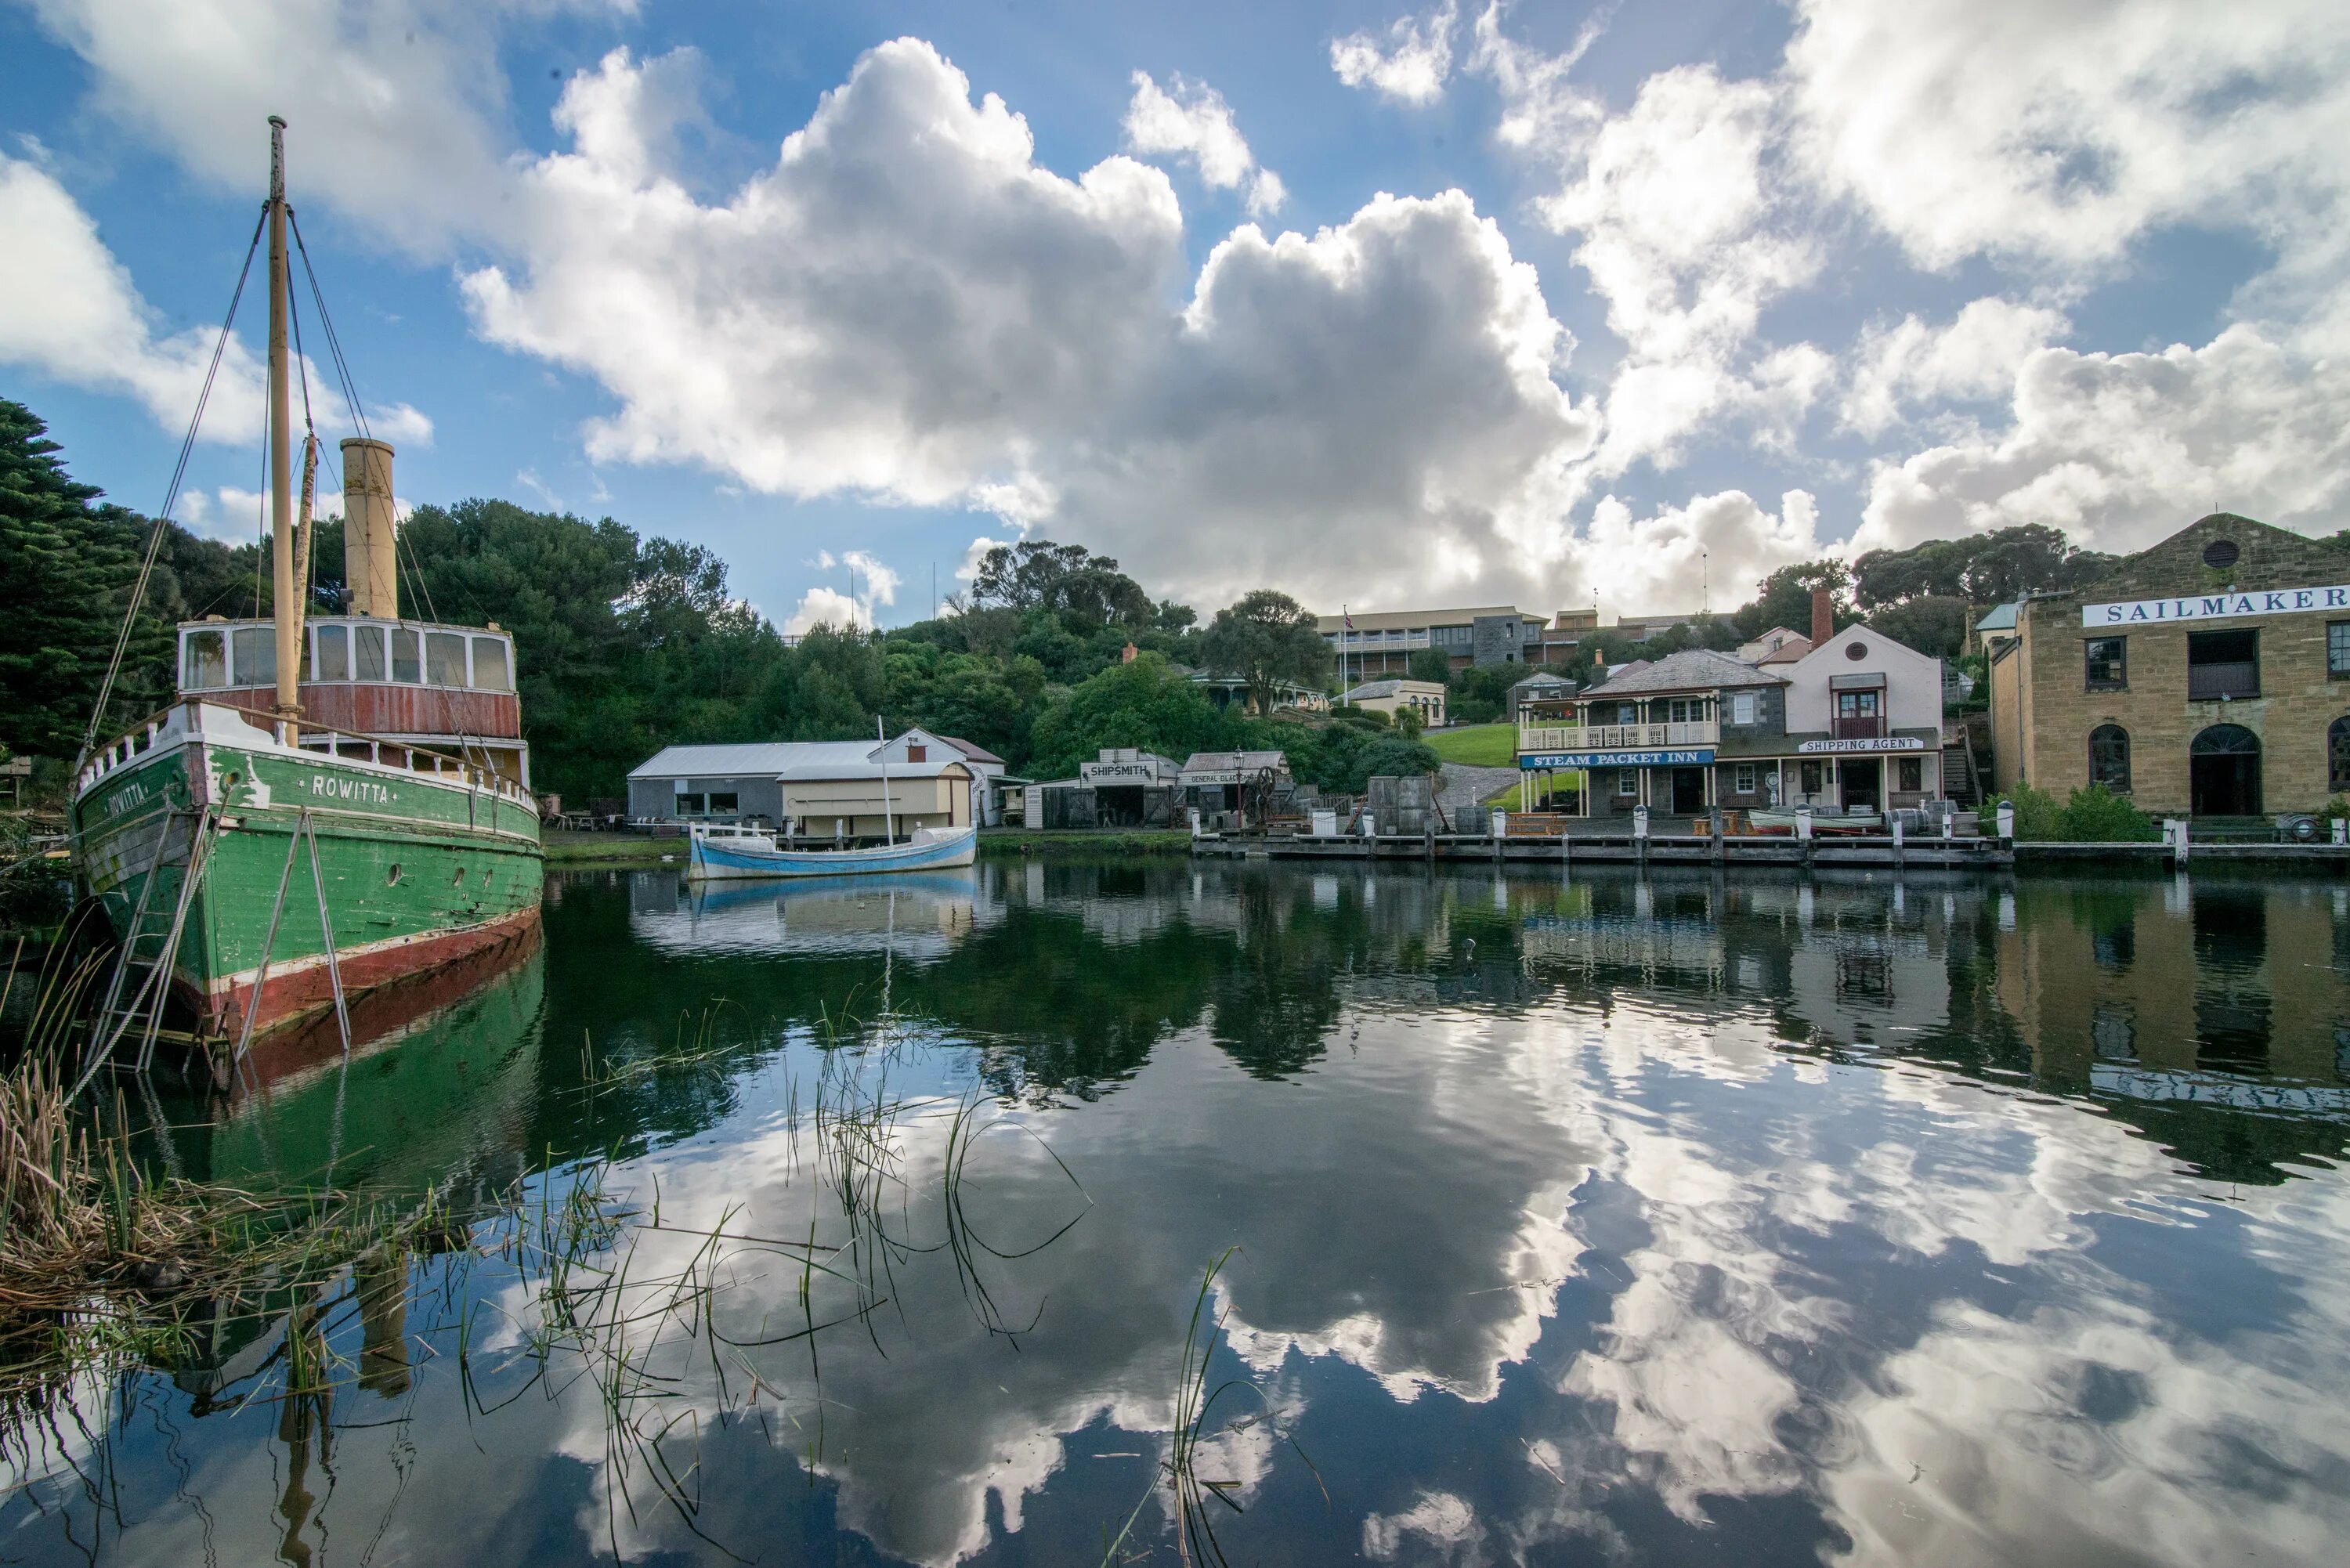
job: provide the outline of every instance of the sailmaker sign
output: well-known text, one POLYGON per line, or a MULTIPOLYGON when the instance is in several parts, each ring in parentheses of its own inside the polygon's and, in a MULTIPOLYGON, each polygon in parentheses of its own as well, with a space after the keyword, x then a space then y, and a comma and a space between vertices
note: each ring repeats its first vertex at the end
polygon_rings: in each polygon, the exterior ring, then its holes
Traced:
POLYGON ((1520 755, 1519 765, 1522 770, 1656 765, 1706 765, 1714 761, 1711 748, 1697 749, 1560 753, 1520 755))
POLYGON ((2262 615, 2350 609, 2350 585, 2246 593, 2234 592, 2169 598, 2085 605, 2082 611, 2082 625, 2093 628, 2262 615))

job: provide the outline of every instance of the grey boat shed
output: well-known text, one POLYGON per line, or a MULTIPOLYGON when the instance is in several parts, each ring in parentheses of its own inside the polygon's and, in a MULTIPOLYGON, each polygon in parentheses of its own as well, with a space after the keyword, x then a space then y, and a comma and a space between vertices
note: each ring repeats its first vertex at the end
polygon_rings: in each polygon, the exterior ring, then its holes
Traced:
POLYGON ((629 816, 639 822, 729 822, 772 826, 785 832, 822 836, 876 836, 889 825, 899 833, 923 826, 972 826, 976 769, 960 746, 918 727, 889 740, 670 746, 629 772, 629 816))

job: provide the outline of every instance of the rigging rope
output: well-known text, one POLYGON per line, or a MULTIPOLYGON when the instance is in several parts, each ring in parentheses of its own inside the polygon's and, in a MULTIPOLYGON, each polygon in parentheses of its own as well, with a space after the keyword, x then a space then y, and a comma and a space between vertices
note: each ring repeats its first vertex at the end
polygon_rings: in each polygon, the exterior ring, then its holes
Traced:
POLYGON ((162 505, 153 520, 124 618, 87 727, 77 764, 88 754, 96 743, 139 617, 173 506, 179 497, 196 435, 207 406, 249 275, 251 263, 265 225, 268 206, 265 201, 207 370, 194 412, 182 445, 162 505))

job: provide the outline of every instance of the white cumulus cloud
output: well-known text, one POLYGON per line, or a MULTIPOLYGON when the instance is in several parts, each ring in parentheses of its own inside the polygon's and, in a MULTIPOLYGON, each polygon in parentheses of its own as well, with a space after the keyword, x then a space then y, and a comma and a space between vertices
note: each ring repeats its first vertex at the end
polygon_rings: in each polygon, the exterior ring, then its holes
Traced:
MULTIPOLYGON (((194 414, 219 335, 216 325, 164 329, 130 276, 101 240, 96 223, 53 176, 32 163, 0 154, 0 362, 18 364, 58 383, 132 398, 162 429, 178 435, 194 414)), ((244 446, 261 440, 265 420, 265 369, 240 336, 232 336, 225 346, 199 436, 211 442, 244 446)), ((396 443, 429 444, 432 423, 412 406, 397 403, 370 410, 374 433, 396 443)), ((312 407, 324 434, 351 429, 350 416, 328 378, 305 360, 312 407)), ((246 327, 264 306, 260 291, 248 286, 246 327)))
POLYGON ((2158 353, 2106 354, 2045 347, 2027 356, 2016 376, 2012 422, 1877 466, 1856 548, 1894 545, 2026 522, 2057 524, 2083 545, 2110 551, 2140 549, 2199 514, 2223 508, 2316 533, 2338 529, 2350 499, 2350 366, 2309 358, 2241 324, 2227 329, 2200 349, 2177 344, 2158 353))
POLYGON ((1453 34, 1457 24, 1457 0, 1446 0, 1442 6, 1424 16, 1408 16, 1394 22, 1382 35, 1362 30, 1331 42, 1330 59, 1333 71, 1349 87, 1367 88, 1407 104, 1427 104, 1440 97, 1451 67, 1453 34))
POLYGON ((1128 148, 1139 154, 1187 157, 1193 162, 1203 183, 1213 189, 1243 190, 1247 211, 1261 215, 1277 212, 1286 200, 1286 191, 1277 173, 1260 166, 1237 125, 1229 105, 1213 88, 1174 75, 1163 90, 1147 72, 1133 73, 1134 94, 1122 124, 1128 148))

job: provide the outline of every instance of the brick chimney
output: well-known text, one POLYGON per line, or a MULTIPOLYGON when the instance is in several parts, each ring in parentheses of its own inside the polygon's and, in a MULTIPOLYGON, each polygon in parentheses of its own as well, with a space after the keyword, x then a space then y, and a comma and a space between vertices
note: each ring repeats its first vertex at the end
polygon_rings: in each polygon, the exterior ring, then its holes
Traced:
POLYGON ((1129 640, 1124 646, 1121 652, 1121 663, 1132 663, 1139 654, 1136 644, 1129 640))
POLYGON ((1813 589, 1810 639, 1814 649, 1824 644, 1835 635, 1830 590, 1824 586, 1813 589))

